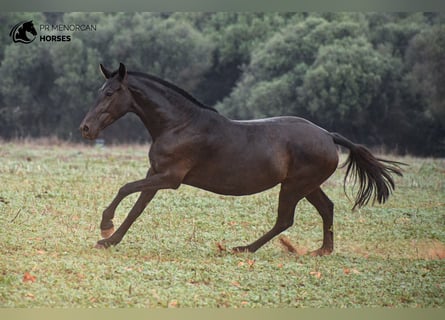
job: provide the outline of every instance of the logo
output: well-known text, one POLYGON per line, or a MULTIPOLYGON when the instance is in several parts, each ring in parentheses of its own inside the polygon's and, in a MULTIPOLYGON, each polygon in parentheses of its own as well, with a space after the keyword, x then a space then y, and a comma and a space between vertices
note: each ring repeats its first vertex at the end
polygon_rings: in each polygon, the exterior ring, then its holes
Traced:
POLYGON ((14 43, 20 43, 29 44, 38 38, 36 42, 45 42, 49 43, 58 42, 67 42, 72 41, 74 34, 81 32, 95 32, 97 28, 96 24, 36 24, 35 28, 32 20, 28 21, 23 21, 18 23, 10 29, 9 35, 14 43), (39 37, 37 34, 36 27, 39 29, 39 37))
POLYGON ((14 26, 11 30, 9 34, 10 37, 12 37, 13 42, 17 43, 17 42, 26 44, 30 43, 34 41, 37 35, 37 33, 36 29, 35 29, 32 21, 22 21, 14 26))

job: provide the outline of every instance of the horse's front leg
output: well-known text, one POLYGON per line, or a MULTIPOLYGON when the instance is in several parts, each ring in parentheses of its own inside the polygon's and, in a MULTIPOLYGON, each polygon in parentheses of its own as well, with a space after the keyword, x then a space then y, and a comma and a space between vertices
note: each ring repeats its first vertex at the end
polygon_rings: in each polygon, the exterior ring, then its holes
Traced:
MULTIPOLYGON (((182 181, 183 176, 174 171, 170 170, 168 172, 162 173, 152 173, 150 170, 145 179, 129 183, 122 187, 115 198, 110 205, 109 208, 115 209, 122 199, 131 194, 137 192, 141 192, 139 198, 121 225, 112 235, 97 242, 96 248, 106 248, 112 245, 118 244, 122 239, 130 227, 143 211, 145 208, 155 195, 158 190, 163 189, 174 189, 178 188, 182 181)), ((102 228, 111 222, 111 228, 113 228, 111 212, 114 216, 114 211, 105 211, 102 219, 101 226, 102 232, 107 231, 102 228)))
MULTIPOLYGON (((131 225, 144 210, 148 204, 156 194, 156 191, 150 191, 146 192, 141 192, 140 196, 124 221, 118 229, 109 236, 97 242, 95 247, 100 249, 103 248, 108 248, 109 246, 118 244, 122 239, 125 234, 131 225)), ((104 234, 102 229, 102 235, 104 234)))
MULTIPOLYGON (((115 215, 115 212, 121 201, 127 196, 123 193, 121 189, 115 197, 107 208, 103 211, 102 218, 100 225, 101 233, 102 238, 106 239, 110 237, 114 232, 114 228, 113 219, 115 215)), ((151 169, 147 172, 146 179, 139 181, 144 181, 154 174, 152 173, 151 169)))

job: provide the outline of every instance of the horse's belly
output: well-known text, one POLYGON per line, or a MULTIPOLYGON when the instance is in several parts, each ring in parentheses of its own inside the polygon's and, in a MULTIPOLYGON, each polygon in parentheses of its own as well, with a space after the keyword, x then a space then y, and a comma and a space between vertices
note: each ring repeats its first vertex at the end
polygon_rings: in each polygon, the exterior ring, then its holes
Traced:
POLYGON ((215 193, 223 195, 240 196, 244 195, 248 195, 258 193, 271 188, 278 184, 280 181, 270 181, 269 183, 255 184, 246 183, 238 181, 232 183, 230 182, 224 182, 219 179, 214 179, 210 178, 204 181, 204 180, 185 179, 184 184, 190 185, 195 187, 215 193))
POLYGON ((188 175, 184 179, 183 183, 216 193, 226 195, 247 195, 257 193, 273 187, 285 179, 287 171, 287 164, 281 162, 275 157, 272 162, 271 159, 260 161, 256 158, 255 161, 247 161, 227 162, 223 165, 219 165, 212 162, 202 166, 199 166, 190 171, 188 175))

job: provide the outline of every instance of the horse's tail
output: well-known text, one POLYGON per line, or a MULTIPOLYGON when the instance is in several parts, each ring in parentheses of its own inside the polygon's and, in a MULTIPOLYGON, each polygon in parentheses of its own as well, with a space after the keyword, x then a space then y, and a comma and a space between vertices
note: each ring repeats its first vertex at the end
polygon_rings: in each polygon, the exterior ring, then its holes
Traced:
POLYGON ((395 188, 394 181, 391 174, 402 176, 400 165, 404 165, 404 163, 377 158, 365 147, 354 143, 337 133, 330 133, 335 143, 350 149, 348 160, 341 167, 347 167, 344 182, 346 186, 346 180, 350 174, 355 184, 358 180, 359 187, 353 210, 357 207, 361 207, 367 204, 372 197, 374 203, 376 199, 380 203, 384 203, 388 198, 391 192, 395 188))

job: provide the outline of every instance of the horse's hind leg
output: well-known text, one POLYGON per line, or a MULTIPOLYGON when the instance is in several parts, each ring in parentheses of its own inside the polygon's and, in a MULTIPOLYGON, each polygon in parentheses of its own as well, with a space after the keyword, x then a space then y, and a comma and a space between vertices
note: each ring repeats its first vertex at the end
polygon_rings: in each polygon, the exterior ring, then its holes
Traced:
POLYGON ((320 188, 319 188, 305 197, 318 211, 322 218, 323 222, 323 242, 321 248, 312 252, 311 255, 315 256, 319 256, 328 255, 332 253, 334 245, 333 240, 333 224, 334 206, 332 202, 320 188))
POLYGON ((302 197, 298 195, 299 188, 292 184, 288 183, 283 183, 280 190, 279 199, 278 214, 276 222, 274 226, 265 234, 257 240, 249 245, 237 247, 232 250, 235 252, 254 252, 274 237, 287 229, 293 225, 294 219, 295 208, 298 202, 302 197))

